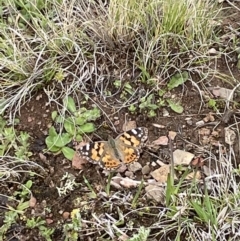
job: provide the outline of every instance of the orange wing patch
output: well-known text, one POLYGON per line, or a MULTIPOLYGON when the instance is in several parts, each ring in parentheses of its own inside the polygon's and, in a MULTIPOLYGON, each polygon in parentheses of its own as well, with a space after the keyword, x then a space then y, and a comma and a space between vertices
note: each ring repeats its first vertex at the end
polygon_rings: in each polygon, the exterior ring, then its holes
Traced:
POLYGON ((105 168, 108 169, 114 169, 118 168, 121 164, 117 159, 113 159, 113 156, 111 154, 107 153, 102 157, 102 162, 105 168))
POLYGON ((130 148, 125 148, 124 151, 125 156, 124 163, 128 164, 136 161, 139 159, 139 153, 134 150, 133 148, 129 147, 130 148))
POLYGON ((129 146, 137 147, 140 146, 141 142, 135 137, 128 134, 129 133, 124 133, 119 139, 125 144, 129 146))

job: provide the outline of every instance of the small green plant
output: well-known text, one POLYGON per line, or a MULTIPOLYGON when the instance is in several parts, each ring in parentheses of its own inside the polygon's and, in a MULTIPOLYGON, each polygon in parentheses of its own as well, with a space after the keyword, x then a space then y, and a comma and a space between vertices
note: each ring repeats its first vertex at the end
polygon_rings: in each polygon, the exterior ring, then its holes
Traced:
POLYGON ((28 180, 26 184, 22 185, 20 190, 14 192, 14 197, 18 198, 18 200, 20 196, 20 201, 18 201, 18 205, 16 207, 8 206, 9 210, 4 215, 4 219, 2 227, 0 227, 0 240, 4 240, 5 239, 1 239, 9 229, 13 223, 14 223, 24 214, 24 210, 26 210, 29 206, 29 201, 30 189, 32 186, 32 181, 28 180))
POLYGON ((150 233, 150 229, 146 229, 145 227, 141 226, 139 229, 138 233, 133 236, 133 237, 128 239, 127 241, 147 241, 148 239, 148 237, 150 233))
POLYGON ((52 241, 51 237, 52 233, 53 235, 54 229, 46 227, 46 221, 41 219, 40 217, 35 218, 34 216, 33 218, 29 219, 27 219, 26 226, 26 227, 30 229, 34 229, 36 228, 38 229, 40 234, 47 240, 45 241, 52 241))
POLYGON ((84 108, 77 109, 74 101, 72 97, 68 97, 64 99, 64 107, 69 111, 65 116, 61 115, 56 111, 52 111, 52 120, 57 124, 63 124, 64 129, 61 133, 57 133, 56 129, 53 126, 49 128, 49 134, 45 141, 49 151, 56 153, 62 152, 65 157, 70 160, 73 158, 75 151, 71 148, 67 146, 73 139, 77 141, 81 141, 84 134, 93 132, 95 129, 95 125, 90 121, 93 121, 100 117, 100 110, 95 107, 89 110, 84 108))
MULTIPOLYGON (((15 156, 21 159, 28 160, 32 153, 28 151, 29 145, 29 140, 30 136, 28 133, 24 132, 21 131, 19 135, 18 136, 14 128, 14 126, 8 127, 7 126, 7 122, 0 115, 0 156, 4 156, 5 155, 10 151, 14 151, 15 156)), ((17 123, 17 119, 15 119, 15 123, 17 123)))
POLYGON ((196 220, 200 221, 205 224, 208 225, 210 224, 211 226, 216 228, 217 230, 218 222, 218 209, 220 206, 220 204, 221 200, 215 200, 208 195, 207 190, 205 187, 205 194, 200 198, 196 198, 195 200, 191 200, 190 203, 197 215, 195 216, 196 220))
POLYGON ((132 201, 131 207, 134 209, 135 209, 137 205, 137 201, 139 198, 139 197, 144 185, 144 180, 142 179, 138 189, 132 201))
POLYGON ((71 213, 71 219, 72 217, 71 223, 65 224, 64 225, 63 229, 65 237, 64 241, 77 241, 79 236, 78 234, 82 227, 81 217, 80 213, 80 209, 78 207, 77 209, 73 209, 71 213))
MULTIPOLYGON (((148 117, 155 117, 156 115, 156 110, 160 108, 158 107, 166 106, 170 107, 173 111, 177 113, 181 113, 183 112, 183 108, 178 101, 172 99, 170 93, 171 90, 177 87, 187 81, 188 77, 188 73, 185 71, 186 72, 176 74, 172 76, 169 82, 166 87, 158 91, 158 97, 153 93, 140 99, 140 104, 139 106, 140 110, 147 110, 147 113, 148 117)), ((135 111, 135 110, 132 105, 129 108, 130 111, 135 111)))
POLYGON ((116 80, 113 82, 113 86, 114 85, 116 89, 120 89, 122 87, 122 88, 121 91, 120 99, 125 100, 129 99, 128 98, 128 96, 132 96, 134 92, 134 90, 132 86, 129 82, 125 82, 123 85, 123 87, 122 85, 122 81, 120 80, 116 80))
POLYGON ((155 96, 154 94, 150 94, 149 96, 141 98, 139 107, 141 111, 142 110, 146 110, 147 108, 148 112, 148 117, 152 117, 156 116, 156 114, 155 110, 159 109, 159 107, 156 103, 155 105, 155 96))
POLYGON ((211 108, 215 111, 219 110, 218 109, 217 101, 213 99, 209 99, 208 104, 209 108, 211 108))
POLYGON ((167 106, 171 108, 174 112, 179 113, 179 114, 183 112, 183 108, 179 102, 179 101, 174 100, 170 97, 169 97, 168 93, 175 88, 183 84, 187 81, 188 77, 188 72, 184 71, 185 72, 175 74, 175 75, 171 77, 169 82, 167 85, 167 87, 159 91, 159 94, 158 92, 160 99, 159 97, 158 104, 161 106, 167 106))
POLYGON ((91 185, 88 181, 86 177, 84 176, 83 175, 84 181, 85 183, 91 192, 89 196, 92 198, 96 198, 97 196, 96 192, 94 190, 91 185))
POLYGON ((18 191, 16 191, 14 192, 14 196, 18 196, 23 200, 27 199, 29 197, 30 191, 31 188, 33 183, 31 182, 33 181, 29 180, 25 183, 27 184, 22 185, 22 189, 18 191))

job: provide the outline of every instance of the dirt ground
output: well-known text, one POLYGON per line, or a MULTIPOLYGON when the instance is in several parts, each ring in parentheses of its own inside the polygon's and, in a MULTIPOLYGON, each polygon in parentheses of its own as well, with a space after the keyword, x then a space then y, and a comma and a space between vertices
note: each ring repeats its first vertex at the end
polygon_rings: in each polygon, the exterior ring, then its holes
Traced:
MULTIPOLYGON (((37 201, 36 206, 30 211, 26 215, 30 217, 33 215, 39 215, 49 222, 49 227, 54 227, 55 231, 53 236, 53 240, 63 240, 62 236, 61 225, 67 221, 63 217, 64 212, 70 212, 75 208, 80 206, 75 202, 80 198, 82 202, 88 199, 83 177, 84 176, 92 186, 96 192, 101 192, 106 185, 107 178, 99 167, 88 162, 81 171, 73 168, 70 161, 66 160, 62 155, 55 156, 49 153, 43 152, 46 148, 45 139, 48 133, 48 128, 52 124, 51 113, 56 107, 53 103, 49 103, 46 94, 40 91, 29 101, 22 107, 19 115, 20 121, 18 129, 27 132, 31 135, 31 141, 30 150, 33 154, 31 160, 42 166, 44 170, 38 169, 40 176, 36 176, 33 181, 32 192, 37 201), (56 188, 62 185, 61 179, 66 172, 70 173, 76 177, 76 182, 82 184, 64 197, 59 197, 56 188), (43 212, 46 206, 51 210, 49 213, 43 212)), ((143 113, 136 116, 128 115, 128 119, 136 120, 138 126, 143 126, 149 128, 149 139, 148 144, 143 152, 140 162, 143 166, 147 163, 156 162, 157 158, 166 163, 170 163, 170 151, 168 146, 152 150, 150 144, 159 137, 167 135, 170 130, 178 133, 173 143, 173 149, 183 149, 191 152, 198 156, 204 156, 200 149, 202 140, 201 131, 204 128, 208 130, 213 139, 209 148, 213 153, 218 151, 218 145, 213 144, 218 142, 225 146, 224 135, 224 128, 233 123, 233 116, 225 123, 223 119, 227 110, 219 108, 223 115, 218 115, 214 113, 213 109, 206 107, 207 100, 202 101, 197 89, 189 82, 184 86, 175 89, 172 95, 182 95, 182 104, 184 108, 183 114, 176 114, 168 109, 169 116, 163 116, 163 110, 158 110, 157 117, 153 118, 146 118, 143 113), (210 114, 213 117, 215 125, 209 124, 196 128, 196 123, 210 114), (157 124, 163 126, 160 128, 155 126, 152 124, 157 124), (217 134, 212 135, 213 131, 217 131, 217 134), (201 103, 204 105, 200 108, 201 103)), ((221 26, 222 35, 230 33, 230 27, 239 31, 239 26, 240 12, 232 8, 228 8, 225 13, 227 17, 223 22, 221 26)), ((82 219, 91 220, 91 213, 104 214, 110 211, 109 207, 105 207, 101 204, 107 198, 100 195, 95 200, 91 202, 87 210, 81 211, 82 219)), ((20 230, 21 235, 20 239, 15 238, 11 240, 42 240, 36 237, 36 230, 22 230, 21 222, 12 227, 9 237, 20 230)), ((148 215, 138 216, 134 213, 133 215, 128 215, 127 219, 133 219, 139 221, 134 223, 136 228, 143 225, 149 226, 156 221, 157 216, 148 215)), ((235 57, 233 53, 232 59, 228 63, 235 78, 240 80, 240 72, 236 65, 235 57)), ((228 75, 230 74, 226 64, 226 60, 223 56, 218 62, 217 68, 224 74, 228 75)), ((228 88, 233 88, 219 79, 214 79, 212 83, 216 86, 228 88)), ((118 207, 126 214, 131 210, 121 202, 118 207)), ((140 171, 136 173, 136 179, 140 181, 142 177, 146 180, 150 177, 144 176, 140 171)), ((122 125, 120 124, 115 127, 120 134, 122 131, 122 125)), ((143 198, 139 203, 144 206, 149 201, 143 198)), ((124 123, 124 114, 119 114, 120 123, 124 123)), ((17 186, 7 186, 12 193, 17 186)), ((115 206, 111 212, 117 216, 117 207, 115 206)), ((231 44, 230 40, 226 38, 226 48, 231 44)), ((85 240, 83 235, 87 235, 86 231, 83 231, 81 240, 85 240)), ((119 134, 109 131, 114 138, 119 134)), ((107 132, 104 129, 99 129, 97 133, 107 132)), ((132 191, 133 195, 136 193, 137 189, 133 187, 132 191)), ((238 146, 236 146, 235 150, 238 155, 238 146)), ((99 123, 105 120, 104 115, 99 123)), ((240 7, 240 3, 235 3, 237 7, 240 7)), ((97 240, 93 235, 92 240, 97 240)), ((25 183, 24 178, 20 182, 25 183)), ((150 166, 153 171, 154 166, 150 166)))

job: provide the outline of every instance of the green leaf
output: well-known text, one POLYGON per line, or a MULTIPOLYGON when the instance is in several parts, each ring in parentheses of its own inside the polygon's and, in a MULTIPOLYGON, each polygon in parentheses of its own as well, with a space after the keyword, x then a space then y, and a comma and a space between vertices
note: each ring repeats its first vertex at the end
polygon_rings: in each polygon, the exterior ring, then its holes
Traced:
POLYGON ((116 88, 120 88, 121 86, 121 80, 115 80, 113 83, 113 84, 116 88))
POLYGON ((49 136, 53 137, 58 135, 54 127, 52 125, 49 129, 49 136))
POLYGON ((64 122, 65 118, 63 116, 59 115, 58 115, 55 120, 55 122, 60 124, 64 122))
POLYGON ((127 93, 132 94, 133 93, 133 89, 131 85, 127 82, 124 84, 124 89, 127 93))
POLYGON ((194 201, 191 202, 191 203, 197 214, 200 219, 204 222, 208 223, 209 219, 208 215, 207 214, 202 206, 203 205, 201 205, 194 201))
POLYGON ((77 134, 75 138, 76 141, 78 142, 82 141, 82 136, 79 134, 77 134))
POLYGON ((136 109, 136 105, 135 107, 133 104, 129 106, 128 109, 130 112, 135 112, 137 108, 136 109))
POLYGON ((79 134, 84 133, 90 133, 94 131, 95 129, 95 127, 93 123, 87 123, 83 125, 78 128, 78 132, 79 134))
POLYGON ((58 114, 58 112, 57 111, 53 111, 51 114, 51 117, 53 121, 55 120, 58 114))
POLYGON ((158 91, 158 94, 161 98, 166 92, 166 90, 161 89, 158 91))
POLYGON ((179 114, 181 114, 183 112, 183 108, 180 104, 176 103, 170 99, 167 99, 167 103, 168 102, 170 108, 175 112, 179 114))
POLYGON ((184 71, 184 72, 176 74, 173 76, 171 78, 167 86, 169 90, 173 89, 173 88, 177 87, 187 81, 188 77, 188 72, 184 71))
POLYGON ((82 113, 78 116, 82 116, 80 117, 87 119, 85 120, 90 121, 95 120, 100 117, 101 114, 99 109, 95 107, 96 108, 94 108, 91 110, 85 110, 85 112, 79 112, 82 113))
POLYGON ((19 203, 19 204, 16 209, 19 211, 22 211, 28 208, 29 206, 29 201, 25 201, 27 202, 19 203))
POLYGON ((64 122, 64 127, 67 132, 73 136, 75 133, 75 127, 74 123, 73 123, 71 118, 67 118, 64 122))
POLYGON ((55 137, 54 138, 54 143, 56 147, 63 147, 68 144, 71 140, 72 139, 70 135, 68 134, 70 133, 62 133, 62 134, 55 137))
POLYGON ((208 105, 209 107, 215 109, 213 110, 217 111, 217 103, 214 99, 210 99, 208 103, 208 105))
POLYGON ((61 149, 58 147, 56 147, 54 142, 55 138, 54 136, 48 136, 45 140, 45 142, 47 146, 48 150, 50 150, 52 152, 57 152, 61 149))
POLYGON ((72 160, 75 153, 76 152, 72 149, 68 147, 64 147, 60 150, 62 150, 62 152, 66 159, 67 158, 68 160, 72 160))
POLYGON ((156 115, 155 111, 154 110, 150 110, 147 115, 147 116, 151 118, 151 117, 155 117, 156 115))
POLYGON ((76 106, 74 101, 72 97, 68 96, 68 97, 64 99, 64 103, 69 111, 72 113, 76 112, 76 106))
POLYGON ((28 180, 26 184, 23 185, 26 186, 29 190, 32 186, 33 182, 30 180, 28 180))
POLYGON ((76 117, 75 120, 76 125, 82 125, 87 122, 87 119, 85 117, 79 116, 80 117, 76 117))
POLYGON ((4 136, 6 137, 10 137, 10 138, 14 137, 15 134, 14 131, 13 127, 7 127, 9 128, 4 128, 4 136))

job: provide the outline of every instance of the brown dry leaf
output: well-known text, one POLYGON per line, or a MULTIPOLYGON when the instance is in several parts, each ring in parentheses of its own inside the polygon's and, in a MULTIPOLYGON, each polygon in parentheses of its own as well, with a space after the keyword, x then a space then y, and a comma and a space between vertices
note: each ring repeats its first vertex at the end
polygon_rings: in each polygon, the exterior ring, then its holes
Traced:
POLYGON ((124 132, 125 131, 128 131, 132 129, 135 129, 137 127, 136 122, 137 121, 128 121, 124 123, 122 128, 124 132))
POLYGON ((31 197, 29 201, 29 206, 33 208, 34 206, 35 208, 35 206, 37 202, 37 201, 35 197, 31 195, 31 197))
POLYGON ((212 136, 217 138, 221 135, 219 135, 219 131, 215 130, 213 130, 211 134, 212 136))
POLYGON ((87 163, 87 159, 86 161, 83 157, 81 157, 76 151, 72 160, 72 167, 76 169, 81 169, 83 168, 83 164, 87 163))
POLYGON ((45 223, 49 224, 53 223, 53 220, 48 218, 44 220, 47 222, 45 223))
POLYGON ((40 160, 43 160, 41 161, 46 162, 47 160, 46 156, 42 153, 39 153, 40 160))
POLYGON ((196 167, 202 167, 205 163, 204 164, 204 159, 201 157, 198 157, 194 158, 191 162, 191 166, 196 167))
POLYGON ((200 171, 196 171, 198 172, 192 172, 187 175, 185 179, 188 180, 194 179, 195 180, 200 180, 201 179, 201 175, 200 171))
POLYGON ((204 136, 209 136, 211 134, 211 130, 207 128, 202 128, 198 130, 198 134, 204 136))
POLYGON ((213 115, 213 113, 209 112, 211 113, 208 113, 204 119, 203 118, 204 122, 211 122, 215 121, 215 119, 213 115))
POLYGON ((168 137, 166 136, 160 136, 160 137, 152 142, 153 145, 164 145, 164 146, 168 145, 168 137))
POLYGON ((233 99, 233 94, 231 89, 223 88, 219 87, 215 87, 212 89, 212 93, 217 97, 218 97, 228 100, 232 101, 233 99))
POLYGON ((177 134, 177 133, 173 131, 169 131, 168 136, 171 140, 174 140, 177 134))

